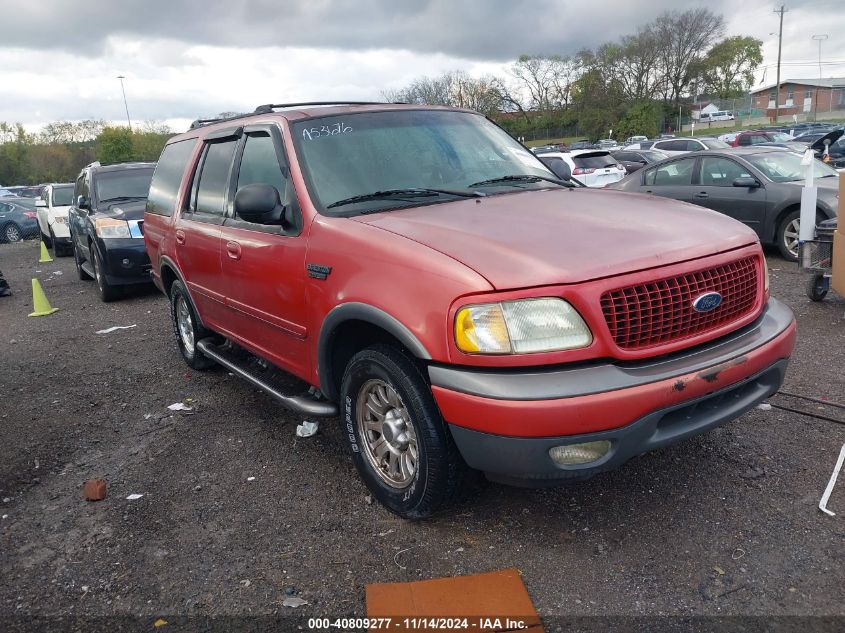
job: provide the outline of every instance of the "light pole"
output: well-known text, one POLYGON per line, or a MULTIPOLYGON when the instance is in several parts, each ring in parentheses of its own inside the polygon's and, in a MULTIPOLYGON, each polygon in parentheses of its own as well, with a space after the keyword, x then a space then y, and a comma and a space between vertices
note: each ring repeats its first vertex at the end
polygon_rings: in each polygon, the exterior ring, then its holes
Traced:
POLYGON ((123 81, 125 77, 121 75, 117 77, 120 81, 127 119, 128 125, 130 133, 132 129, 131 126, 131 119, 130 119, 123 81))
POLYGON ((775 124, 778 124, 779 110, 780 75, 782 42, 783 18, 784 13, 788 11, 782 4, 779 10, 774 10, 774 13, 778 13, 780 17, 778 37, 778 47, 777 70, 775 102, 775 124))
POLYGON ((822 80, 821 50, 822 42, 830 37, 826 34, 821 34, 817 35, 813 35, 811 39, 818 41, 819 47, 819 52, 818 56, 819 64, 819 85, 816 87, 814 103, 814 121, 817 121, 817 117, 820 85, 822 80))

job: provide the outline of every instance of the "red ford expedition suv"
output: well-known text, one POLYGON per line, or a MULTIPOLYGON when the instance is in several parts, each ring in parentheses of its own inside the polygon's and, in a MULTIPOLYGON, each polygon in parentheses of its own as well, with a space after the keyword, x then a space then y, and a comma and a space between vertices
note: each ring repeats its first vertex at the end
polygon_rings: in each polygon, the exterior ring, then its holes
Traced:
POLYGON ((260 106, 253 114, 194 125, 165 146, 150 187, 143 231, 156 285, 169 297, 176 340, 184 360, 196 370, 219 364, 270 393, 289 409, 310 417, 338 417, 357 470, 377 499, 404 518, 426 517, 451 496, 466 472, 482 471, 492 480, 525 485, 545 485, 609 470, 646 451, 687 438, 733 419, 779 390, 794 343, 795 327, 791 311, 769 295, 766 264, 755 232, 723 214, 668 199, 580 187, 565 173, 556 174, 484 116, 466 110, 391 104, 313 103, 260 106))

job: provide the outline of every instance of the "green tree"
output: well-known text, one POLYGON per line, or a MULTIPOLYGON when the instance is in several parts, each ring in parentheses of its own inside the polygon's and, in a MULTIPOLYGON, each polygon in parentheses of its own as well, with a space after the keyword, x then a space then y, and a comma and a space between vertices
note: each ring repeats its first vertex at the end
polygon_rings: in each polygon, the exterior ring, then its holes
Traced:
POLYGON ((128 161, 133 159, 133 135, 129 128, 123 127, 105 127, 96 139, 95 152, 96 158, 100 163, 107 164, 128 161))
POLYGON ((699 73, 703 81, 706 91, 723 99, 731 98, 743 95, 754 82, 754 72, 762 62, 762 41, 753 37, 739 36, 732 36, 719 42, 713 46, 699 65, 699 73))
POLYGON ((656 136, 659 130, 659 124, 661 116, 660 109, 656 103, 652 101, 641 101, 630 106, 619 120, 614 129, 616 137, 622 139, 636 135, 644 135, 650 137, 656 136))

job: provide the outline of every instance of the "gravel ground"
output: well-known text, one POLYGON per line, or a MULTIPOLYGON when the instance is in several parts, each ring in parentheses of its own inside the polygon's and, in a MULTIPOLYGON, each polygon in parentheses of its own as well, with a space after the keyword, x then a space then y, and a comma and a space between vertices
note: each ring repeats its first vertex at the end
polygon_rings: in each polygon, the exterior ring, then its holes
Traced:
MULTIPOLYGON (((0 266, 16 293, 0 301, 0 514, 0 620, 24 625, 30 617, 136 616, 147 629, 157 617, 280 616, 305 628, 303 617, 364 615, 365 584, 469 574, 516 566, 548 630, 561 629, 560 618, 586 616, 676 616, 845 616, 845 480, 830 499, 837 516, 823 516, 816 507, 845 438, 845 426, 777 409, 752 411, 733 423, 679 445, 645 455, 617 471, 563 488, 527 491, 490 484, 461 505, 422 523, 404 522, 372 502, 343 451, 337 424, 326 421, 313 439, 295 438, 298 421, 266 396, 224 371, 192 372, 183 364, 172 339, 166 299, 154 290, 136 289, 118 303, 100 303, 92 283, 77 280, 72 257, 38 265, 38 243, 0 245, 0 266), (37 276, 58 313, 31 319, 30 278, 37 276), (80 486, 88 478, 108 479, 109 498, 97 504, 83 500, 80 486), (194 415, 170 414, 166 406, 182 400, 196 408, 194 415), (290 592, 309 602, 295 611, 281 605, 290 592), (137 327, 101 335, 94 332, 117 324, 137 327)), ((824 303, 809 302, 796 266, 768 254, 774 295, 790 304, 800 322, 798 344, 783 390, 845 402, 845 300, 832 292, 824 303)), ((845 421, 843 410, 780 396, 772 402, 845 421)), ((812 619, 798 628, 805 631, 822 622, 812 619)))

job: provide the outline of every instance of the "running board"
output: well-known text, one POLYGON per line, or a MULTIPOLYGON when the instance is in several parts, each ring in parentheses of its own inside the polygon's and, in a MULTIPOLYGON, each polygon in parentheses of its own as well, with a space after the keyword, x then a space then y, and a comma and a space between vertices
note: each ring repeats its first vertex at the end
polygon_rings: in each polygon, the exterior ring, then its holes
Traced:
POLYGON ((197 348, 205 355, 223 366, 236 375, 246 380, 269 394, 287 408, 297 413, 313 417, 337 417, 338 409, 336 405, 324 400, 320 400, 308 395, 290 396, 284 394, 273 386, 245 369, 235 360, 229 357, 223 349, 213 343, 212 339, 205 338, 197 342, 197 348))

